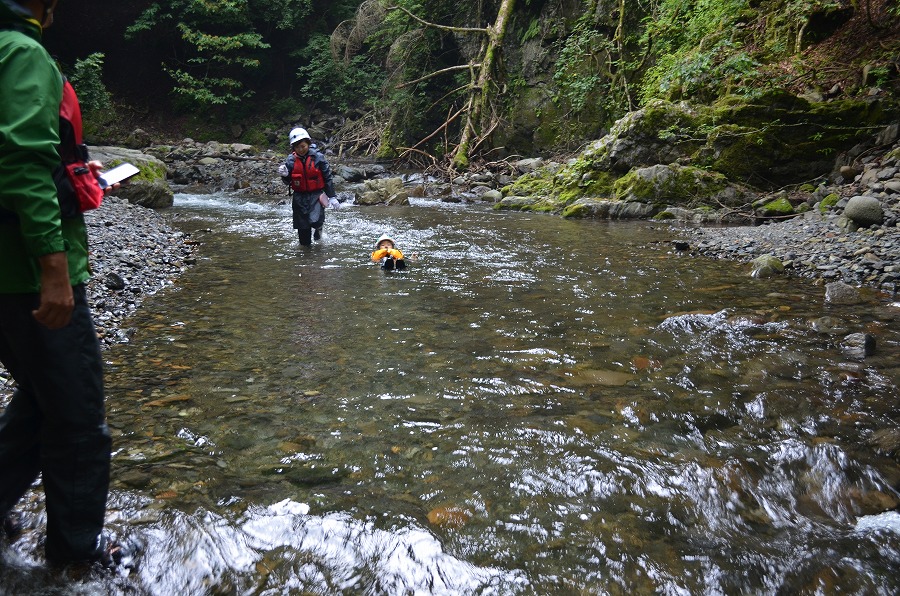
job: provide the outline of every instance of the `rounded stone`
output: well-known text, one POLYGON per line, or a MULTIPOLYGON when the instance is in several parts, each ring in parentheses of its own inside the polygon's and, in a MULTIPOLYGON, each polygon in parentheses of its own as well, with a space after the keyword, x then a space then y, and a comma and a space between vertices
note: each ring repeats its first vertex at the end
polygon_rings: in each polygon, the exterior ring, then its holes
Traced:
POLYGON ((859 226, 863 227, 867 227, 871 225, 880 225, 884 219, 884 213, 881 203, 877 198, 869 196, 858 195, 853 197, 848 201, 844 211, 845 216, 859 226))

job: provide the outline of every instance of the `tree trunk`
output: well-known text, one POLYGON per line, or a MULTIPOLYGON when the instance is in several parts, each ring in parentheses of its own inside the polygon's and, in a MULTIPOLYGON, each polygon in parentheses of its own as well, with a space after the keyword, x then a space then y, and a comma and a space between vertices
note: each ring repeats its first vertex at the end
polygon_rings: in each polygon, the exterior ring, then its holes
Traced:
POLYGON ((467 168, 473 142, 480 143, 491 130, 492 102, 495 95, 492 74, 495 64, 501 59, 498 55, 501 50, 503 40, 513 9, 515 0, 502 0, 494 25, 488 28, 488 37, 477 80, 473 85, 469 94, 466 120, 461 133, 460 141, 453 159, 453 168, 461 170, 467 168))

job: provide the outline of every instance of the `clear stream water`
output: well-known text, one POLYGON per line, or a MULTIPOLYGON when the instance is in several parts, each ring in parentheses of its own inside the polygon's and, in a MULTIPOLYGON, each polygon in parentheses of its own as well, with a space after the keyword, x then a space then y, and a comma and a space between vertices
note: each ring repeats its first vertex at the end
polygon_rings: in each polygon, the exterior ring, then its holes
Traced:
POLYGON ((671 249, 678 232, 661 224, 566 220, 548 215, 496 212, 484 207, 418 201, 408 207, 329 210, 323 242, 309 249, 298 248, 287 206, 222 195, 178 195, 168 218, 202 244, 198 261, 174 286, 149 299, 133 320, 133 341, 107 351, 108 417, 114 436, 113 482, 108 525, 113 535, 139 548, 128 569, 71 579, 45 570, 39 543, 43 513, 39 489, 25 503, 39 527, 2 552, 0 593, 257 594, 895 594, 900 591, 900 515, 896 511, 900 481, 900 307, 882 295, 854 308, 825 305, 822 285, 790 278, 751 279, 745 265, 690 257, 671 249), (418 254, 406 273, 386 273, 367 262, 374 241, 383 231, 393 234, 404 252, 418 254), (877 353, 861 363, 842 355, 841 340, 850 332, 869 332, 878 339, 877 353))

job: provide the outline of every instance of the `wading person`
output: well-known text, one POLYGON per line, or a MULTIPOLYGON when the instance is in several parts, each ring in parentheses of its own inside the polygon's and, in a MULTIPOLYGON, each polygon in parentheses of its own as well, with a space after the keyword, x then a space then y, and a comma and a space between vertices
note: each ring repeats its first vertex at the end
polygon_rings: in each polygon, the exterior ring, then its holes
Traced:
POLYGON ((332 172, 324 156, 316 150, 311 148, 311 138, 304 128, 296 128, 290 131, 289 140, 292 152, 280 166, 278 172, 284 182, 289 185, 292 191, 292 207, 293 227, 297 229, 300 245, 310 246, 313 239, 320 240, 325 217, 325 207, 340 208, 334 189, 332 172))
MULTIPOLYGON (((58 68, 41 44, 43 28, 51 24, 57 0, 0 0, 0 360, 16 382, 14 393, 0 416, 0 511, 7 534, 14 535, 19 529, 13 507, 41 474, 46 504, 46 558, 53 565, 82 562, 112 563, 114 549, 102 535, 109 481, 111 442, 105 419, 100 347, 86 300, 85 283, 89 277, 86 225, 80 210, 63 217, 53 174, 69 148, 60 133, 64 82, 58 68)), ((96 185, 99 162, 81 163, 85 183, 96 185)), ((78 107, 73 93, 66 109, 78 107)), ((80 137, 80 110, 77 116, 80 137)))

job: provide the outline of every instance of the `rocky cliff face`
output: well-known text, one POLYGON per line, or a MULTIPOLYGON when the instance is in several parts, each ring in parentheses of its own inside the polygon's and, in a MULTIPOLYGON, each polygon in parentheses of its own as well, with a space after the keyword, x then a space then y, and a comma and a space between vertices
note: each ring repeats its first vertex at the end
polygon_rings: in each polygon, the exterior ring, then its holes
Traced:
POLYGON ((604 137, 590 144, 568 164, 552 164, 522 177, 505 189, 501 207, 558 212, 568 216, 614 218, 642 218, 689 209, 722 210, 745 218, 787 216, 822 199, 827 193, 813 197, 797 193, 787 197, 779 194, 806 188, 807 195, 829 183, 850 182, 861 170, 865 156, 897 142, 900 107, 892 101, 863 101, 816 105, 780 92, 741 102, 730 100, 711 106, 693 106, 683 103, 658 102, 622 117, 604 137))

